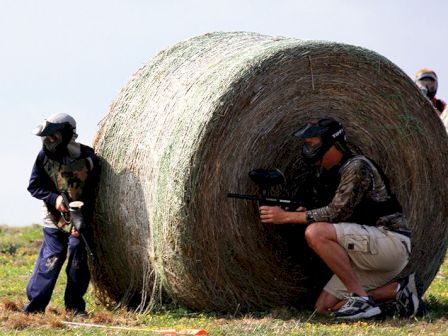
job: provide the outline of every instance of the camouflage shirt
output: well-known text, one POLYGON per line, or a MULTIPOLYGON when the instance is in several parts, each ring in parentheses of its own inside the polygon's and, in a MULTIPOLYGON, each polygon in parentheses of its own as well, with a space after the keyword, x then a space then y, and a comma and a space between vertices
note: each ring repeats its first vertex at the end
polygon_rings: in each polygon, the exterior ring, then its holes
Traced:
POLYGON ((332 223, 347 222, 377 226, 383 226, 388 229, 404 233, 410 234, 409 228, 400 206, 394 195, 390 192, 384 176, 374 164, 364 156, 356 155, 343 162, 338 172, 339 181, 331 201, 328 205, 315 209, 307 211, 307 218, 309 222, 328 222, 332 223))

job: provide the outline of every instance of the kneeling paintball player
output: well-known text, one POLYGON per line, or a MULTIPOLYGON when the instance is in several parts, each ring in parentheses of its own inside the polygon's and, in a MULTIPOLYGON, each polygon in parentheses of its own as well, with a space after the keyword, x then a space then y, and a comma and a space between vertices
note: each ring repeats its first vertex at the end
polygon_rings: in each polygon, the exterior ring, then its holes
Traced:
POLYGON ((99 174, 98 160, 91 148, 76 142, 76 123, 73 117, 62 112, 49 117, 32 132, 41 137, 43 144, 33 167, 28 188, 31 195, 43 201, 43 242, 31 277, 27 286, 27 294, 29 301, 24 307, 24 311, 28 313, 44 313, 49 302, 59 274, 65 260, 68 255, 66 270, 67 280, 64 298, 66 312, 85 316, 85 302, 83 297, 87 290, 90 279, 85 242, 84 236, 68 224, 69 203, 66 202, 77 201, 83 201, 82 214, 87 222, 91 218, 96 186, 99 174))
POLYGON ((347 145, 345 131, 341 123, 331 118, 324 118, 316 122, 307 124, 296 132, 295 136, 305 141, 302 150, 302 157, 317 168, 314 195, 330 201, 324 206, 309 210, 301 208, 294 212, 288 212, 279 207, 267 206, 260 206, 261 222, 268 224, 303 224, 308 225, 305 231, 305 237, 309 246, 315 251, 334 274, 323 289, 315 305, 316 310, 321 313, 334 312, 335 317, 341 319, 356 319, 367 318, 382 314, 377 302, 392 301, 408 316, 415 316, 419 307, 420 299, 416 286, 414 273, 398 281, 394 280, 408 263, 411 247, 410 230, 400 204, 389 188, 388 181, 381 169, 367 157, 353 153, 347 145), (321 185, 334 185, 333 190, 318 190, 321 185))

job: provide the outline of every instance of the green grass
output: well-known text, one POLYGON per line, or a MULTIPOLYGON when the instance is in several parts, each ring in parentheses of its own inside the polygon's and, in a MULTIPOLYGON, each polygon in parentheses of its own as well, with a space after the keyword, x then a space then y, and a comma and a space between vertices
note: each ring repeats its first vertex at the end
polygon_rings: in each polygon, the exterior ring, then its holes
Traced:
POLYGON ((175 307, 167 307, 164 311, 154 314, 139 314, 122 309, 110 310, 96 302, 91 289, 86 296, 87 310, 92 314, 87 318, 65 316, 63 301, 63 293, 65 286, 65 276, 61 273, 50 304, 45 315, 25 315, 20 311, 26 301, 25 288, 35 262, 42 237, 41 227, 37 226, 22 228, 0 227, 0 299, 0 335, 161 335, 155 331, 162 329, 205 329, 212 335, 344 335, 448 335, 448 278, 448 260, 444 263, 425 296, 429 306, 429 314, 423 318, 410 319, 391 318, 381 321, 374 321, 347 323, 338 322, 328 317, 317 316, 308 321, 311 311, 303 312, 288 308, 279 308, 265 313, 249 314, 242 316, 229 316, 195 313, 183 308, 175 307), (102 325, 109 328, 86 327, 78 327, 67 325, 67 321, 102 325))

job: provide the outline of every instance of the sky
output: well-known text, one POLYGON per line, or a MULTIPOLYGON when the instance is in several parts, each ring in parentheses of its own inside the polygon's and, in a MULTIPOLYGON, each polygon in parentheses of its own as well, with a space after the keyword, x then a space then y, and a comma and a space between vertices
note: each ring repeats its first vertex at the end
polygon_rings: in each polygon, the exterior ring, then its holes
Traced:
POLYGON ((101 119, 107 114, 109 106, 133 73, 160 51, 192 37, 215 31, 245 31, 304 39, 335 41, 361 46, 375 51, 391 60, 412 78, 420 67, 430 67, 437 72, 439 79, 438 97, 448 99, 447 37, 448 33, 448 1, 440 0, 258 0, 228 0, 224 1, 202 0, 165 0, 161 1, 143 0, 0 0, 0 109, 2 118, 0 136, 2 163, 0 167, 0 224, 19 226, 40 223, 41 201, 35 199, 26 191, 32 166, 41 145, 40 139, 31 133, 32 129, 50 114, 61 112, 68 113, 78 121, 79 142, 91 145, 101 119))

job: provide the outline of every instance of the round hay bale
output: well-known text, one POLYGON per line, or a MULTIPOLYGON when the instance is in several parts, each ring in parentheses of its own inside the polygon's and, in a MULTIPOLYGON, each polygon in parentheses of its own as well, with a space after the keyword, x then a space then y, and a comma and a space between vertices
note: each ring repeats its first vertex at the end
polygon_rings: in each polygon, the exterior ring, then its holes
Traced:
POLYGON ((290 135, 309 119, 327 116, 335 117, 346 126, 350 142, 381 165, 390 179, 392 188, 401 202, 413 230, 412 269, 416 269, 426 289, 443 261, 447 245, 447 179, 448 140, 446 132, 430 105, 407 75, 385 58, 369 50, 345 44, 319 41, 305 41, 238 32, 206 34, 178 44, 158 54, 136 73, 114 102, 101 124, 95 143, 96 152, 102 157, 103 165, 94 231, 98 261, 94 271, 94 282, 102 300, 153 308, 165 295, 192 309, 234 312, 284 305, 311 306, 330 274, 305 243, 303 237, 304 226, 269 226, 260 224, 255 203, 225 198, 228 192, 256 193, 256 188, 246 174, 253 168, 278 168, 286 172, 292 186, 284 192, 299 191, 304 179, 299 142, 290 135))

